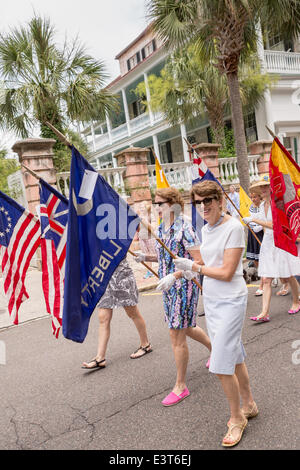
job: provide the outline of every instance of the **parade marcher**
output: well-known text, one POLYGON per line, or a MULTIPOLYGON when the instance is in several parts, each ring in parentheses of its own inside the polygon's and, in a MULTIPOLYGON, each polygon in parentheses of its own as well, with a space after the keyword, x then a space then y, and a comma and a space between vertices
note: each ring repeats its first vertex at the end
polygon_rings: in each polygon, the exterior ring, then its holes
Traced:
MULTIPOLYGON (((156 254, 156 249, 155 240, 150 233, 141 223, 136 233, 138 242, 139 242, 140 248, 143 253, 150 254, 156 254)), ((140 217, 145 220, 149 223, 151 222, 151 202, 146 201, 142 201, 139 205, 139 209, 137 212, 140 217)), ((154 276, 155 275, 148 269, 144 276, 144 280, 154 276)), ((149 267, 153 267, 148 262, 149 267)))
POLYGON ((271 287, 272 279, 277 278, 281 278, 282 282, 290 285, 293 299, 291 308, 288 311, 289 314, 294 314, 300 311, 299 298, 299 289, 298 284, 294 276, 298 274, 300 270, 300 259, 297 257, 275 246, 274 241, 272 220, 270 185, 269 176, 265 175, 262 180, 254 184, 255 187, 259 187, 264 203, 261 204, 259 213, 254 216, 247 217, 242 220, 246 223, 253 222, 257 224, 261 224, 264 228, 264 235, 260 251, 258 274, 263 280, 262 312, 257 316, 250 317, 252 321, 261 322, 265 322, 270 321, 269 311, 272 292, 271 287))
POLYGON ((192 202, 208 223, 202 228, 202 243, 200 249, 200 259, 196 262, 182 258, 173 261, 179 270, 191 270, 204 275, 203 288, 203 299, 207 328, 212 346, 209 369, 210 372, 217 374, 229 403, 231 416, 227 424, 228 430, 221 444, 226 447, 231 447, 237 444, 241 439, 248 420, 259 413, 251 392, 248 373, 245 363, 245 351, 241 339, 242 329, 246 312, 247 302, 247 288, 243 275, 242 258, 245 246, 244 230, 242 224, 233 217, 226 214, 222 211, 222 205, 223 193, 217 182, 205 181, 194 185, 191 192, 192 202), (239 404, 242 399, 242 410, 239 404))
MULTIPOLYGON (((158 273, 160 279, 158 290, 163 290, 163 301, 165 316, 169 329, 171 342, 175 360, 177 372, 176 382, 171 393, 166 396, 162 403, 165 406, 175 405, 191 394, 186 385, 186 373, 188 364, 189 354, 186 338, 187 336, 203 344, 210 350, 211 348, 209 339, 205 332, 196 324, 197 305, 199 289, 191 280, 195 273, 188 273, 184 278, 181 272, 175 273, 174 258, 157 242, 157 256, 141 253, 137 253, 136 261, 151 261, 159 263, 158 273)), ((199 252, 199 240, 190 222, 182 215, 183 201, 179 191, 174 188, 161 188, 156 191, 155 204, 158 214, 162 221, 158 228, 158 236, 173 254, 182 257, 190 258, 199 252)))
POLYGON ((237 209, 240 209, 240 196, 236 189, 234 185, 231 185, 229 189, 229 193, 228 195, 230 199, 234 204, 234 205, 228 200, 226 205, 228 213, 232 216, 238 219, 239 219, 240 216, 238 212, 235 208, 234 206, 235 205, 237 209))
POLYGON ((133 272, 125 258, 116 269, 110 280, 105 292, 98 303, 99 330, 98 337, 98 347, 96 356, 88 362, 84 362, 82 368, 87 369, 105 368, 106 364, 106 352, 110 335, 110 325, 114 308, 123 307, 127 315, 133 322, 136 328, 140 338, 140 345, 136 351, 129 356, 133 359, 137 359, 152 351, 152 347, 148 339, 145 322, 138 308, 138 290, 133 272))
MULTIPOLYGON (((254 262, 256 269, 258 268, 259 259, 260 247, 261 246, 253 234, 249 229, 248 231, 247 247, 246 254, 246 258, 254 262)), ((250 187, 250 197, 253 203, 249 209, 250 215, 254 216, 259 212, 259 208, 262 202, 260 194, 257 189, 250 187)), ((264 235, 263 226, 252 223, 249 224, 251 228, 260 242, 262 242, 263 236, 264 235)), ((261 296, 263 292, 263 288, 262 279, 261 279, 259 288, 256 290, 255 295, 257 296, 261 296)))

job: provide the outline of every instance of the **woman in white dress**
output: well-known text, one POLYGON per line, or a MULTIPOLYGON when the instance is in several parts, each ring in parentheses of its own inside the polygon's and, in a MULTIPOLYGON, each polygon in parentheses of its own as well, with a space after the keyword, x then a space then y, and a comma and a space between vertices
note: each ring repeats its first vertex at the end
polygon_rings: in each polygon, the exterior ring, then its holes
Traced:
POLYGON ((259 322, 265 322, 270 321, 269 311, 272 292, 271 283, 274 278, 281 278, 282 283, 289 283, 291 288, 292 296, 292 304, 291 308, 287 313, 294 314, 300 311, 299 298, 299 288, 298 283, 294 276, 300 272, 300 258, 293 255, 279 248, 275 247, 274 242, 271 205, 270 202, 270 186, 269 177, 265 176, 263 180, 256 183, 252 186, 259 187, 264 202, 261 204, 259 213, 243 219, 245 223, 253 222, 264 227, 264 235, 260 251, 258 274, 263 281, 262 312, 257 316, 250 317, 252 321, 259 322))
POLYGON ((259 413, 251 392, 248 373, 245 363, 245 352, 241 339, 242 329, 246 312, 248 291, 243 277, 242 258, 245 247, 245 238, 243 226, 237 219, 223 213, 222 208, 223 193, 218 183, 211 181, 205 181, 194 185, 191 192, 192 202, 197 208, 204 219, 208 222, 202 229, 202 243, 200 249, 200 259, 197 263, 192 260, 180 258, 174 260, 177 269, 184 271, 195 271, 204 275, 203 286, 203 299, 207 329, 212 345, 210 360, 209 371, 217 375, 221 382, 225 394, 229 403, 231 416, 228 424, 228 431, 222 442, 222 446, 231 447, 237 444, 240 440, 249 418, 253 418, 259 413), (243 407, 239 407, 241 399, 243 407), (203 213, 200 207, 204 207, 203 213))

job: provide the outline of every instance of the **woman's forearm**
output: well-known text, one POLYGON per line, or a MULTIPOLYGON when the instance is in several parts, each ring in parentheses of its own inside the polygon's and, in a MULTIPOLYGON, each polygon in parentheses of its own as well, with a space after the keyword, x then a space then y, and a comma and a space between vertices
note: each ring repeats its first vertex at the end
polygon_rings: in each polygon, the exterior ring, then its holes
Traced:
POLYGON ((218 267, 210 267, 203 265, 201 267, 201 275, 202 275, 222 281, 226 282, 230 282, 231 281, 234 274, 235 273, 230 271, 225 267, 224 266, 218 267))
POLYGON ((259 225, 260 225, 265 228, 272 229, 273 229, 273 224, 272 222, 268 222, 258 219, 252 219, 252 223, 253 222, 259 225))
POLYGON ((146 261, 151 262, 158 262, 158 260, 157 255, 150 254, 146 254, 146 256, 145 261, 148 262, 146 261))

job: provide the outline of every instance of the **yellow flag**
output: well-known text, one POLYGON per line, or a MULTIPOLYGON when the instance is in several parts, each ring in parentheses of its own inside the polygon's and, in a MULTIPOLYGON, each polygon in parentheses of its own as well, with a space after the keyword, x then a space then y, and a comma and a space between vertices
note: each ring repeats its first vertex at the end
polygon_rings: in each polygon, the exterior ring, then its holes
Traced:
POLYGON ((155 161, 156 179, 156 183, 157 189, 166 188, 170 187, 164 172, 156 156, 155 157, 155 161))
MULTIPOLYGON (((240 212, 244 218, 250 215, 249 209, 250 207, 253 203, 252 201, 246 193, 240 185, 239 197, 240 195, 240 212)), ((244 225, 245 225, 242 221, 241 217, 240 220, 244 225)))

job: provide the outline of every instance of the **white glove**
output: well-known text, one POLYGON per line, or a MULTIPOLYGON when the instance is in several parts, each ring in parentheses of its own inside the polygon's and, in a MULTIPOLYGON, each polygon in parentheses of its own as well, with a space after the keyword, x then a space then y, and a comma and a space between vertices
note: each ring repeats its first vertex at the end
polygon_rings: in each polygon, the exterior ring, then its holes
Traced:
POLYGON ((194 261, 190 259, 186 258, 178 258, 173 260, 177 270, 184 271, 192 271, 192 268, 194 261))
POLYGON ((176 280, 175 276, 171 273, 161 279, 158 284, 156 288, 157 290, 161 291, 165 291, 170 289, 176 280))
POLYGON ((184 271, 182 275, 183 277, 184 278, 189 281, 197 277, 197 273, 192 271, 184 271))
POLYGON ((242 220, 246 225, 250 223, 251 221, 252 223, 253 217, 251 216, 247 217, 244 217, 242 220))
POLYGON ((136 256, 134 258, 137 263, 144 262, 146 259, 146 255, 144 253, 140 252, 134 252, 134 253, 136 256))

